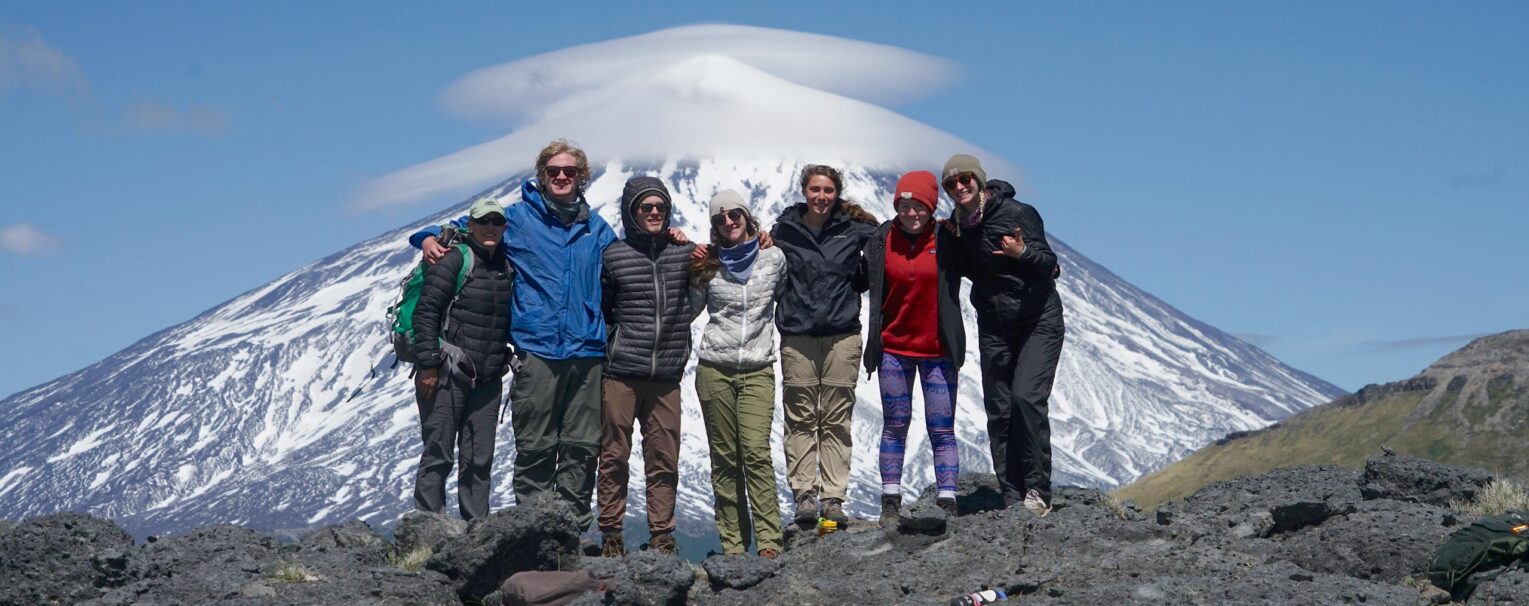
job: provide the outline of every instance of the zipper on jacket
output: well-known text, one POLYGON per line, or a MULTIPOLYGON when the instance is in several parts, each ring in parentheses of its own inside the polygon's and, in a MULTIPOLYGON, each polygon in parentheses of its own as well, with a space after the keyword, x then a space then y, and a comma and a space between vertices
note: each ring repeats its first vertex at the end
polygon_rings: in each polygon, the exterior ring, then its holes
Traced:
POLYGON ((746 346, 747 324, 749 311, 748 296, 748 282, 746 279, 742 285, 742 306, 743 310, 742 317, 738 350, 735 365, 735 369, 741 369, 742 365, 743 353, 746 346))
MULTIPOLYGON (((655 289, 654 328, 653 346, 650 357, 650 380, 656 378, 657 364, 657 357, 660 345, 660 337, 662 333, 662 309, 665 297, 660 280, 659 262, 654 253, 648 257, 652 266, 652 276, 655 289)), ((650 251, 656 253, 657 238, 651 238, 650 251)))

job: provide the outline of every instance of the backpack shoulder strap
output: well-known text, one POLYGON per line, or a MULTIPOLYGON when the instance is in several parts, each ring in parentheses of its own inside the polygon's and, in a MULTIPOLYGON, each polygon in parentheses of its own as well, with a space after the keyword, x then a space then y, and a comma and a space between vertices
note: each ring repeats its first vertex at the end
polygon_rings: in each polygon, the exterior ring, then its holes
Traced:
POLYGON ((454 294, 459 294, 470 276, 475 264, 475 259, 470 247, 464 243, 460 243, 455 245, 462 256, 463 262, 456 279, 454 291, 454 294))

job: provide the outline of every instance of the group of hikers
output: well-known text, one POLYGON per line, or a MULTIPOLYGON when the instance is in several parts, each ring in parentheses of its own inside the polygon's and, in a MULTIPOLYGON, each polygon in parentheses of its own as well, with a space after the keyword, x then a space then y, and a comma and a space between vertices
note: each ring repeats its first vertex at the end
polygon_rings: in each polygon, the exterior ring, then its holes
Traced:
POLYGON ((634 423, 641 425, 650 548, 673 554, 681 415, 680 382, 691 351, 691 322, 705 310, 694 382, 708 437, 717 530, 725 554, 743 554, 752 541, 759 555, 774 559, 785 546, 769 441, 775 401, 778 330, 787 474, 796 524, 843 523, 852 452, 851 424, 859 371, 879 374, 883 421, 879 452, 882 523, 898 519, 913 383, 920 375, 939 506, 954 516, 959 460, 953 421, 966 340, 959 297, 962 277, 972 280, 970 302, 976 312, 983 394, 993 466, 1007 503, 1044 515, 1051 509, 1051 460, 1048 401, 1064 337, 1062 305, 1055 288, 1058 266, 1036 209, 1015 199, 1012 185, 988 178, 977 158, 953 155, 939 174, 918 170, 901 176, 894 190, 895 219, 883 222, 842 196, 844 180, 836 168, 809 164, 799 176, 803 201, 785 209, 768 231, 762 230, 754 202, 735 190, 722 190, 709 199, 710 240, 700 245, 672 226, 672 195, 660 178, 629 178, 621 195, 621 239, 583 197, 592 174, 584 151, 560 139, 542 149, 517 205, 481 199, 451 225, 426 228, 410 236, 426 262, 410 338, 417 355, 415 386, 424 442, 414 492, 417 509, 442 512, 448 475, 456 462, 460 515, 469 521, 487 514, 503 376, 513 371, 508 403, 516 449, 512 484, 517 503, 548 494, 573 504, 581 531, 597 520, 604 556, 621 556, 634 423), (941 187, 955 203, 952 217, 937 222, 933 216, 941 187), (869 293, 869 329, 862 344, 861 294, 869 293), (598 484, 597 513, 589 505, 598 484))

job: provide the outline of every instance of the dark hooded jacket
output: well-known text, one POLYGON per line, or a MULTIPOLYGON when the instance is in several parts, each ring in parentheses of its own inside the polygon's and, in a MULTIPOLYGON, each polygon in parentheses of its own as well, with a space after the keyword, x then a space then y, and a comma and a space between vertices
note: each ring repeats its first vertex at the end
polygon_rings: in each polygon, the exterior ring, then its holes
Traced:
POLYGON ((450 374, 460 379, 476 379, 479 384, 499 378, 506 367, 511 321, 511 302, 513 295, 513 271, 499 247, 487 252, 469 237, 464 239, 474 257, 473 266, 460 292, 454 295, 457 277, 463 266, 463 256, 455 245, 438 262, 427 267, 420 297, 413 316, 414 345, 419 357, 418 368, 436 368, 451 361, 450 374), (449 323, 445 318, 449 307, 449 323), (458 356, 466 359, 451 359, 458 356))
MULTIPOLYGON (((952 232, 935 226, 935 249, 937 269, 938 295, 937 325, 940 341, 954 367, 960 368, 964 362, 966 339, 960 301, 961 279, 958 244, 952 232)), ((882 340, 884 299, 887 288, 885 281, 885 264, 887 239, 892 230, 896 229, 895 220, 883 223, 867 241, 864 250, 864 262, 869 290, 869 328, 862 360, 868 375, 875 372, 881 361, 883 350, 882 340)))
POLYGON ((602 304, 609 332, 605 374, 619 378, 660 381, 680 381, 690 352, 689 257, 695 245, 673 243, 667 233, 670 216, 665 218, 665 232, 649 235, 637 222, 635 214, 639 201, 648 195, 659 194, 667 202, 671 199, 661 180, 651 177, 636 177, 626 183, 621 204, 625 237, 611 244, 603 251, 602 304))
POLYGON ((986 200, 980 222, 973 227, 960 227, 958 220, 953 218, 962 258, 959 265, 964 276, 972 281, 970 300, 977 314, 979 326, 997 329, 1032 323, 1050 306, 1061 306, 1054 279, 1058 259, 1046 239, 1043 220, 1033 207, 1015 199, 1013 186, 1003 180, 989 180, 986 200), (1002 237, 1013 234, 1016 227, 1021 228, 1026 249, 1019 258, 992 254, 1002 248, 1002 237))
POLYGON ((877 222, 861 213, 854 216, 843 208, 842 200, 815 237, 803 220, 808 205, 800 202, 783 211, 770 231, 775 245, 785 253, 788 264, 787 283, 776 307, 776 328, 784 335, 829 336, 860 332, 861 295, 867 288, 861 256, 865 243, 877 229, 877 222))

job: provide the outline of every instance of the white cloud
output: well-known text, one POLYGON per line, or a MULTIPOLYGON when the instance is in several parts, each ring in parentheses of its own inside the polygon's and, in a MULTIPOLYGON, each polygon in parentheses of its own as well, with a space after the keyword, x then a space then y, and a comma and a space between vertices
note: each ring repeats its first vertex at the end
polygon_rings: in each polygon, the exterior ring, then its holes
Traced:
POLYGON ((142 132, 179 133, 190 133, 208 136, 216 136, 226 133, 232 122, 231 112, 226 109, 207 105, 193 105, 183 110, 167 105, 150 102, 139 102, 131 105, 124 111, 124 122, 129 129, 142 132))
POLYGON ((12 89, 27 90, 70 96, 88 92, 89 85, 78 65, 64 53, 48 45, 35 30, 25 29, 18 32, 0 33, 0 95, 12 89))
POLYGON ((21 223, 0 228, 0 250, 23 255, 33 255, 48 252, 56 248, 58 244, 58 239, 43 232, 33 225, 26 223, 21 223))
MULTIPOLYGON (((871 103, 912 99, 951 84, 959 70, 948 61, 888 46, 818 35, 751 27, 711 25, 685 27, 561 50, 475 71, 449 88, 443 99, 448 108, 464 115, 512 120, 517 129, 503 137, 389 174, 365 185, 354 206, 363 210, 413 202, 448 193, 460 194, 530 168, 536 152, 551 139, 568 138, 583 146, 593 162, 659 160, 675 157, 748 156, 879 167, 937 169, 951 153, 965 152, 992 157, 962 140, 871 103)), ((1001 160, 993 158, 990 174, 1009 174, 1001 160)))

